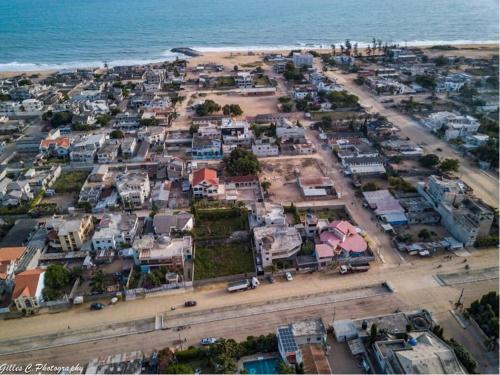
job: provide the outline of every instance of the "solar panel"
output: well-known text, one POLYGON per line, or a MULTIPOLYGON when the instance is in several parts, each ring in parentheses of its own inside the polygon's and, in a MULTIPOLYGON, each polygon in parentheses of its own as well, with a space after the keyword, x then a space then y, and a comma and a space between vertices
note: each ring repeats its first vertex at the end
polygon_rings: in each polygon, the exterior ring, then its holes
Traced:
POLYGON ((292 331, 290 327, 282 327, 278 329, 279 337, 279 339, 284 350, 284 351, 289 352, 294 352, 298 350, 298 347, 293 336, 293 335, 292 331))

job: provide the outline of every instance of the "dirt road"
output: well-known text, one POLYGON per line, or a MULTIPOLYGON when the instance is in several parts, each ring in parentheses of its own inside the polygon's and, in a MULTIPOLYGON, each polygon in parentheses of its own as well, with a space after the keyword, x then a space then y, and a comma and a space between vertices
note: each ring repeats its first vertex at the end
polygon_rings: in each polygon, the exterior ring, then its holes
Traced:
POLYGON ((344 86, 346 90, 358 96, 362 105, 369 109, 370 112, 381 114, 401 129, 401 134, 422 145, 425 152, 437 154, 441 158, 451 158, 458 159, 460 163, 460 170, 458 174, 468 185, 472 187, 476 196, 480 198, 486 203, 496 208, 499 207, 498 201, 499 181, 497 176, 482 171, 468 159, 463 157, 455 152, 452 147, 429 132, 420 124, 409 117, 389 108, 385 108, 373 95, 364 88, 355 84, 353 80, 356 76, 352 74, 343 74, 337 71, 327 71, 327 76, 334 79, 340 84, 344 86), (443 151, 437 151, 438 148, 443 151))

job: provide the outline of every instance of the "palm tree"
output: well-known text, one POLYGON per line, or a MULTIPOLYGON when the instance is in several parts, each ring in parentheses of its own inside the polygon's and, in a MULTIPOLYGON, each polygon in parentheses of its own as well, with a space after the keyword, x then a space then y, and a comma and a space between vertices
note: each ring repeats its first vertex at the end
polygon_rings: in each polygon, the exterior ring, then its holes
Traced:
POLYGON ((343 56, 344 52, 344 46, 342 45, 340 45, 341 53, 343 56))
POLYGON ((335 44, 331 44, 331 47, 333 55, 334 57, 336 54, 336 46, 335 44))

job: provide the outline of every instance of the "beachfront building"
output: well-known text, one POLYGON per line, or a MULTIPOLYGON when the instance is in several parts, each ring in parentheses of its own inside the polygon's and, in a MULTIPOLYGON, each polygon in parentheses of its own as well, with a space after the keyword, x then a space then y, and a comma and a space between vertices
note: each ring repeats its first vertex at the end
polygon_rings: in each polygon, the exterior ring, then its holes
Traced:
POLYGON ((103 215, 92 238, 92 245, 95 250, 115 250, 120 247, 128 244, 130 245, 135 237, 138 227, 138 220, 137 215, 122 213, 117 214, 110 213, 103 215))
POLYGON ((43 300, 43 296, 42 294, 44 287, 45 273, 44 269, 37 268, 35 269, 27 270, 16 275, 15 280, 15 287, 12 294, 12 298, 18 311, 22 311, 26 314, 30 314, 38 311, 40 304, 43 300))
POLYGON ((144 171, 128 171, 116 177, 116 188, 124 206, 139 207, 144 205, 150 194, 150 183, 148 173, 144 171))
POLYGON ((202 168, 193 172, 191 176, 191 183, 193 194, 195 198, 206 198, 213 199, 218 197, 220 193, 222 187, 219 183, 219 179, 215 170, 206 168, 202 168))
POLYGON ((292 58, 292 59, 294 66, 299 67, 312 67, 314 58, 313 57, 310 53, 305 53, 303 54, 298 52, 294 52, 292 58))

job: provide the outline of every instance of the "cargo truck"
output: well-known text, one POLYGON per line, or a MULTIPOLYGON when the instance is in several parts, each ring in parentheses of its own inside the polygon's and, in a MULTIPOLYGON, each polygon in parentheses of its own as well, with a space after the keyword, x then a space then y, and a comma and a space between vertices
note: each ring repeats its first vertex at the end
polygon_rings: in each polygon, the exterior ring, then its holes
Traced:
POLYGON ((227 288, 228 292, 233 292, 245 290, 252 288, 253 289, 257 287, 260 283, 258 279, 256 277, 252 277, 252 279, 246 279, 229 283, 227 288))
POLYGON ((367 262, 363 264, 355 265, 341 265, 339 269, 340 274, 354 273, 357 272, 365 272, 369 270, 370 266, 367 262))

